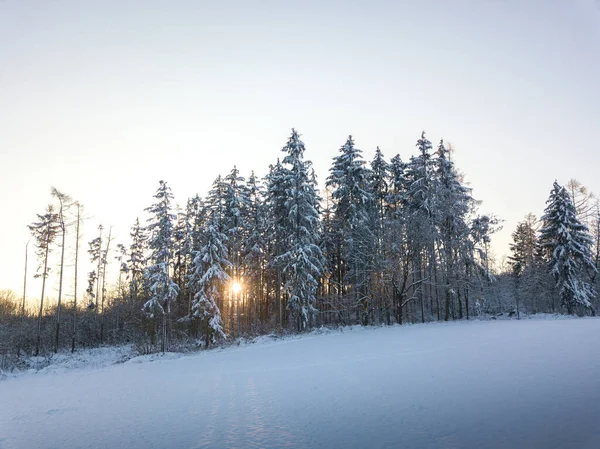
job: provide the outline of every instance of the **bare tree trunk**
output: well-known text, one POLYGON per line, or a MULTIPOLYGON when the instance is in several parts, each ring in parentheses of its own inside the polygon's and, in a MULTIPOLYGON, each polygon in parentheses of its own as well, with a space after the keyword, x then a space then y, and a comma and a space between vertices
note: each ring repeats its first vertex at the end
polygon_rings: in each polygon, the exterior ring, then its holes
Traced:
POLYGON ((19 338, 19 343, 17 349, 17 357, 20 357, 20 351, 22 343, 24 329, 23 329, 25 313, 26 292, 27 282, 28 255, 28 249, 29 241, 26 243, 25 254, 24 274, 23 287, 22 308, 21 311, 21 324, 20 322, 21 330, 21 335, 19 338))
POLYGON ((161 347, 161 352, 165 353, 166 339, 167 316, 165 311, 163 311, 162 318, 162 326, 161 347))
POLYGON ((63 276, 64 268, 65 239, 66 235, 66 228, 64 220, 63 209, 62 201, 61 204, 59 215, 61 230, 62 234, 61 239, 61 256, 60 263, 59 284, 56 325, 55 341, 54 348, 54 352, 57 353, 59 344, 60 324, 61 303, 62 295, 63 276))
POLYGON ((101 312, 100 337, 100 343, 103 344, 104 330, 104 318, 105 320, 104 311, 104 307, 106 292, 105 284, 106 278, 106 269, 108 262, 108 254, 110 246, 111 240, 112 228, 109 228, 109 233, 107 239, 106 250, 101 258, 103 267, 102 268, 102 289, 101 312))
POLYGON ((280 327, 283 328, 283 306, 281 290, 281 274, 279 269, 277 269, 277 277, 276 294, 279 306, 279 319, 280 327))
POLYGON ((47 275, 48 257, 49 251, 50 240, 48 237, 46 240, 46 244, 44 260, 44 269, 42 279, 42 289, 40 303, 40 307, 38 319, 37 339, 36 346, 35 356, 38 356, 41 342, 41 330, 43 311, 43 305, 45 292, 45 288, 47 275))
POLYGON ((102 235, 103 227, 102 225, 99 225, 98 229, 99 229, 99 248, 100 253, 98 259, 97 270, 97 274, 96 297, 95 310, 97 314, 98 308, 98 303, 100 295, 100 276, 102 259, 101 254, 102 235))
POLYGON ((470 316, 469 313, 469 287, 471 280, 471 274, 472 270, 470 264, 468 264, 466 270, 467 280, 465 288, 465 304, 466 314, 466 318, 468 321, 470 316))
POLYGON ((72 336, 71 347, 71 351, 74 352, 75 350, 76 339, 77 329, 77 299, 78 277, 78 259, 80 239, 81 204, 77 203, 77 212, 76 235, 75 262, 74 285, 74 296, 73 319, 72 336))

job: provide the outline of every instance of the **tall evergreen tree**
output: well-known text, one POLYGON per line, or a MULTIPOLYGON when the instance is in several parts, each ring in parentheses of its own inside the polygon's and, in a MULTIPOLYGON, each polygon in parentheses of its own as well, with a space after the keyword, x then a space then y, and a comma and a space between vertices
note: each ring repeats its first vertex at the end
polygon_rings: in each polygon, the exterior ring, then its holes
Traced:
POLYGON ((281 264, 285 279, 285 287, 288 297, 288 307, 295 318, 297 330, 301 331, 311 324, 312 319, 317 310, 314 305, 319 279, 323 272, 324 257, 318 243, 320 239, 319 198, 309 172, 312 163, 304 160, 305 147, 298 134, 294 128, 292 134, 282 151, 286 153, 283 162, 287 167, 285 184, 286 188, 284 208, 285 235, 283 252, 278 258, 277 262, 281 264))
MULTIPOLYGON (((470 228, 467 222, 469 214, 473 206, 473 200, 470 194, 470 190, 461 183, 454 165, 450 158, 449 151, 442 140, 438 145, 437 156, 433 161, 435 169, 434 179, 433 216, 437 232, 434 237, 438 240, 443 265, 445 293, 444 319, 449 320, 452 292, 457 290, 457 266, 461 258, 470 268, 472 253, 466 248, 473 249, 472 245, 468 244, 470 228)), ((431 256, 431 263, 435 263, 435 256, 431 256)), ((438 320, 441 316, 438 304, 438 320)), ((437 271, 437 264, 432 268, 437 271)))
POLYGON ((340 154, 334 158, 326 184, 332 188, 332 195, 336 225, 343 236, 341 253, 346 267, 344 281, 351 285, 356 304, 362 313, 361 318, 363 322, 368 319, 369 303, 368 282, 373 266, 374 251, 376 238, 373 229, 373 223, 375 207, 375 199, 369 182, 370 174, 361 155, 362 151, 355 147, 353 139, 350 135, 346 142, 340 149, 340 154))
POLYGON ((590 301, 593 296, 593 292, 585 272, 596 270, 591 253, 592 240, 586 226, 581 223, 577 216, 575 206, 567 190, 555 181, 542 219, 543 226, 540 230, 540 239, 541 245, 546 251, 548 262, 561 296, 562 305, 567 308, 568 314, 573 314, 577 306, 581 306, 594 312, 590 301))
POLYGON ((537 233, 538 229, 537 222, 537 218, 532 214, 527 214, 524 221, 518 223, 516 228, 512 235, 513 242, 508 245, 512 254, 508 257, 509 263, 512 268, 513 274, 518 277, 522 275, 528 267, 532 265, 536 254, 536 250, 538 243, 537 233))
POLYGON ((419 151, 418 155, 411 158, 406 170, 406 233, 408 241, 408 246, 412 261, 412 275, 415 287, 415 293, 412 297, 420 304, 421 322, 425 322, 425 308, 424 285, 425 281, 433 276, 435 260, 434 253, 437 236, 434 222, 435 194, 434 173, 434 163, 430 152, 432 145, 423 132, 416 145, 419 151))
POLYGON ((187 315, 191 317, 192 309, 192 305, 194 289, 191 283, 193 262, 195 252, 199 250, 201 246, 203 237, 202 232, 205 225, 205 210, 203 201, 197 194, 193 197, 188 199, 186 206, 185 219, 185 235, 181 250, 182 250, 185 259, 186 273, 185 278, 186 282, 185 285, 188 295, 188 308, 187 315))
POLYGON ((374 158, 371 163, 370 179, 371 187, 373 194, 377 212, 379 225, 378 228, 383 225, 383 220, 386 210, 386 200, 388 197, 389 187, 388 183, 390 172, 390 166, 385 159, 379 147, 377 147, 374 158))
POLYGON ((249 201, 245 184, 245 179, 239 174, 239 170, 234 166, 230 173, 223 180, 224 187, 223 194, 223 203, 224 205, 221 223, 221 230, 227 237, 225 243, 227 247, 229 260, 231 264, 228 270, 232 278, 239 281, 243 273, 242 267, 244 234, 246 228, 245 221, 246 217, 244 212, 247 208, 249 201))
POLYGON ((548 275, 545 263, 544 265, 538 237, 539 223, 536 216, 530 213, 526 215, 523 221, 519 222, 512 236, 513 241, 509 246, 512 255, 508 257, 508 262, 511 267, 515 283, 516 315, 519 319, 523 302, 534 313, 538 312, 540 305, 545 302, 550 305, 549 309, 554 313, 554 292, 547 286, 552 284, 552 278, 547 279, 548 275))
POLYGON ((250 297, 254 299, 253 307, 249 308, 249 313, 254 315, 259 321, 266 318, 266 305, 264 301, 266 258, 266 232, 267 222, 265 202, 266 198, 264 187, 253 171, 246 182, 247 203, 243 211, 244 219, 244 240, 242 245, 243 251, 243 264, 245 268, 244 276, 251 290, 250 297))
POLYGON ((282 266, 280 257, 285 251, 287 231, 287 193, 289 189, 288 183, 289 179, 288 169, 284 167, 278 158, 276 165, 271 165, 265 180, 267 190, 266 195, 266 214, 268 221, 265 232, 266 236, 266 250, 267 256, 268 282, 271 287, 267 293, 272 290, 279 317, 278 322, 279 326, 283 326, 284 318, 284 299, 282 289, 282 283, 283 279, 282 270, 282 266))
POLYGON ((388 207, 387 201, 389 194, 389 189, 390 167, 383 155, 379 147, 377 147, 374 158, 371 162, 370 179, 369 179, 374 199, 374 215, 373 220, 375 237, 374 260, 374 273, 372 294, 375 305, 376 319, 378 323, 381 321, 381 314, 386 312, 385 302, 384 298, 387 294, 385 290, 384 273, 387 263, 384 253, 385 235, 386 232, 385 219, 388 207))
POLYGON ((171 211, 171 201, 173 197, 170 189, 164 181, 160 181, 159 187, 154 197, 158 201, 146 209, 151 215, 147 228, 149 233, 149 248, 151 252, 150 259, 152 263, 147 269, 145 275, 149 282, 149 291, 150 297, 144 305, 143 309, 152 319, 158 315, 162 317, 161 349, 164 353, 167 346, 167 320, 170 316, 171 310, 171 303, 178 297, 179 287, 172 279, 170 273, 170 265, 173 252, 173 231, 175 216, 171 211))
POLYGON ((221 315, 217 303, 223 289, 223 283, 231 279, 226 271, 231 264, 227 258, 227 249, 225 245, 227 236, 219 231, 214 214, 207 226, 205 239, 206 243, 195 253, 190 278, 190 285, 194 292, 194 298, 192 308, 193 317, 202 321, 205 338, 205 343, 207 347, 218 338, 225 336, 222 327, 221 315))
POLYGON ((142 227, 138 217, 136 220, 130 231, 131 243, 129 247, 129 257, 127 261, 128 267, 128 271, 130 278, 130 297, 135 303, 139 298, 144 284, 143 277, 147 264, 147 259, 146 255, 147 249, 147 238, 145 234, 145 228, 142 227))

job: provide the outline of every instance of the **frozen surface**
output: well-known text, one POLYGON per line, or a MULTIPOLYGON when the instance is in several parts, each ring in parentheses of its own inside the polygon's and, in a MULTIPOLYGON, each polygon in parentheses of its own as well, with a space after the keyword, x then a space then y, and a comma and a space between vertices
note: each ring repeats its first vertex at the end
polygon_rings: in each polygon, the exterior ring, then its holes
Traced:
POLYGON ((536 320, 437 324, 402 327, 357 329, 294 339, 271 341, 267 338, 256 344, 186 356, 131 360, 121 364, 92 369, 32 375, 0 381, 0 448, 267 448, 594 448, 600 448, 600 319, 544 321, 536 320))

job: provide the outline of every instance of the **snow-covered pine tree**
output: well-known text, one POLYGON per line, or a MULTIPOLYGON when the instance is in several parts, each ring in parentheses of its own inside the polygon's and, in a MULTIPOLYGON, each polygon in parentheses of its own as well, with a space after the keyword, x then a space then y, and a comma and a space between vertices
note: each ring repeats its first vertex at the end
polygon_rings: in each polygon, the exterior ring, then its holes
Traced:
POLYGON ((150 297, 144 305, 143 309, 149 317, 154 318, 158 315, 162 317, 161 346, 161 351, 165 351, 168 345, 167 336, 167 319, 170 318, 171 304, 177 297, 180 289, 170 276, 170 266, 173 253, 173 231, 175 216, 171 211, 171 201, 173 196, 166 182, 161 180, 155 196, 157 202, 146 209, 151 215, 148 221, 149 243, 151 265, 146 269, 145 276, 149 283, 149 291, 150 297))
POLYGON ((385 297, 387 294, 385 284, 383 280, 387 262, 384 254, 385 246, 385 235, 386 229, 385 222, 386 212, 388 208, 387 202, 389 187, 389 173, 390 167, 383 155, 379 147, 377 147, 374 158, 371 162, 371 168, 369 180, 375 201, 374 227, 376 239, 376 244, 374 258, 374 269, 375 275, 373 281, 373 290, 372 295, 375 303, 376 319, 377 323, 380 323, 382 314, 387 314, 385 297))
POLYGON ((355 305, 359 311, 357 318, 365 324, 368 320, 370 310, 369 297, 369 280, 373 266, 374 251, 376 238, 373 229, 375 210, 375 199, 369 182, 370 170, 366 167, 360 150, 355 147, 353 139, 350 135, 346 142, 340 149, 340 154, 334 158, 326 185, 332 188, 332 198, 334 202, 334 211, 336 223, 342 236, 341 242, 342 246, 341 251, 345 268, 344 282, 350 286, 354 297, 355 305))
POLYGON ((248 280, 247 284, 252 291, 248 291, 249 297, 254 299, 253 303, 254 307, 249 307, 249 315, 254 315, 259 321, 266 320, 267 307, 264 303, 264 274, 266 267, 266 225, 265 188, 252 171, 246 183, 247 203, 243 211, 245 229, 244 230, 243 255, 244 277, 248 280))
POLYGON ((388 211, 391 219, 399 218, 401 211, 406 199, 406 165, 402 160, 399 154, 398 154, 391 159, 389 167, 389 177, 388 194, 386 198, 386 201, 388 205, 388 211))
POLYGON ((416 145, 420 154, 412 157, 406 169, 407 187, 407 204, 413 214, 423 214, 427 216, 431 216, 434 208, 434 184, 433 177, 435 168, 431 153, 432 146, 431 142, 427 139, 424 130, 416 145))
POLYGON ((461 252, 465 270, 465 290, 464 294, 465 300, 465 307, 468 320, 470 311, 469 300, 471 287, 477 282, 483 291, 484 282, 489 285, 494 279, 490 272, 488 259, 489 247, 492 235, 502 228, 501 221, 492 214, 482 214, 471 219, 470 224, 469 239, 462 240, 461 252))
MULTIPOLYGON (((287 183, 289 179, 287 168, 283 167, 279 159, 276 164, 269 167, 269 172, 265 178, 265 182, 267 190, 266 195, 266 209, 267 223, 265 232, 266 236, 266 251, 268 276, 267 283, 272 287, 275 304, 274 307, 278 308, 279 316, 278 323, 281 328, 283 326, 285 318, 284 313, 284 300, 282 292, 283 275, 279 257, 285 252, 285 241, 287 234, 287 210, 286 205, 288 188, 287 183)), ((271 293, 267 290, 267 294, 271 293)))
POLYGON ((192 266, 195 252, 199 250, 202 244, 203 232, 205 224, 205 208, 202 200, 198 194, 193 197, 188 199, 186 206, 185 219, 185 236, 182 247, 182 251, 186 260, 186 264, 185 286, 187 290, 188 300, 188 307, 187 316, 191 318, 192 310, 192 305, 194 292, 191 283, 192 266))
MULTIPOLYGON (((460 182, 459 177, 454 165, 449 156, 449 151, 441 139, 436 153, 436 157, 433 161, 435 171, 433 179, 434 192, 432 213, 437 231, 435 235, 439 242, 440 264, 443 270, 443 280, 445 292, 444 321, 449 319, 453 291, 457 291, 457 270, 460 259, 470 267, 474 264, 473 257, 473 245, 468 245, 469 251, 462 252, 464 257, 460 258, 461 250, 469 239, 469 230, 468 217, 474 202, 471 196, 471 191, 460 182)), ((437 312, 437 319, 441 318, 439 299, 436 292, 437 312)), ((433 264, 433 270, 437 276, 437 264, 433 264)), ((431 264, 435 256, 430 254, 431 264)), ((467 304, 467 318, 469 313, 467 304)))
POLYGON ((205 338, 205 343, 207 347, 218 338, 226 336, 223 331, 220 311, 217 304, 224 288, 223 284, 230 279, 226 271, 232 265, 227 258, 227 249, 225 245, 228 237, 219 231, 216 216, 214 212, 208 223, 205 233, 205 244, 195 253, 189 280, 190 286, 194 292, 194 298, 192 306, 192 316, 201 321, 205 338))
POLYGON ((214 181, 206 197, 204 204, 204 215, 208 217, 209 215, 218 224, 219 230, 221 233, 223 226, 222 220, 223 221, 225 206, 225 198, 227 187, 220 174, 214 181))
POLYGON ((40 263, 37 270, 35 277, 42 277, 42 286, 38 319, 36 349, 34 355, 38 357, 41 343, 41 327, 46 283, 50 270, 48 263, 51 246, 54 242, 60 230, 59 217, 52 205, 48 205, 45 213, 37 216, 39 221, 35 222, 28 226, 35 241, 36 250, 36 254, 40 263))
POLYGON ((412 256, 412 272, 414 291, 412 296, 420 306, 421 322, 425 322, 425 280, 432 277, 435 263, 434 252, 437 235, 434 223, 433 214, 435 193, 433 161, 431 155, 432 143, 426 138, 424 130, 416 145, 420 154, 411 158, 406 170, 406 232, 409 250, 412 256))
POLYGON ((130 285, 129 288, 130 294, 130 298, 133 302, 137 302, 142 292, 144 284, 143 275, 146 269, 147 261, 146 252, 147 254, 147 238, 145 234, 145 229, 140 224, 139 218, 137 218, 130 231, 131 243, 129 249, 129 257, 127 261, 130 285))
MULTIPOLYGON (((227 270, 231 278, 240 282, 243 275, 243 265, 242 263, 244 250, 243 245, 245 238, 244 234, 246 229, 245 220, 246 216, 245 211, 249 202, 244 178, 239 173, 239 171, 235 165, 230 173, 223 179, 223 214, 221 220, 221 231, 228 237, 224 243, 227 248, 228 259, 231 263, 227 270)), ((238 323, 241 323, 241 312, 246 317, 247 313, 241 311, 240 306, 246 305, 237 303, 236 306, 238 323)))
POLYGON ((288 297, 287 306, 291 311, 296 324, 297 331, 302 331, 312 324, 313 318, 317 310, 314 305, 319 279, 323 272, 324 257, 318 244, 320 239, 319 198, 310 174, 311 161, 304 161, 305 146, 296 130, 292 128, 292 133, 286 145, 281 150, 287 154, 282 161, 287 167, 285 185, 286 189, 285 194, 286 200, 284 204, 283 217, 285 233, 283 253, 277 257, 276 263, 281 266, 285 279, 285 287, 288 297))
POLYGON ((392 293, 385 307, 386 322, 391 325, 391 316, 395 317, 397 323, 403 323, 403 311, 402 304, 405 300, 404 296, 409 284, 410 266, 408 242, 406 235, 406 190, 407 186, 406 171, 406 165, 398 153, 391 159, 389 169, 389 183, 388 194, 386 198, 387 207, 385 220, 386 236, 384 244, 388 271, 386 277, 391 285, 389 289, 392 293))
POLYGON ((587 228, 577 217, 576 209, 567 190, 555 181, 547 202, 547 206, 541 219, 543 225, 539 232, 541 247, 545 250, 550 269, 560 293, 562 305, 566 307, 568 314, 573 314, 578 306, 584 307, 594 313, 591 302, 594 293, 588 281, 587 272, 596 270, 591 252, 592 240, 587 228))
POLYGON ((177 206, 176 211, 176 218, 173 230, 173 244, 172 267, 172 277, 179 287, 179 294, 176 303, 181 304, 182 295, 185 293, 185 277, 188 273, 187 245, 188 245, 186 229, 187 229, 187 218, 186 211, 177 206))
POLYGON ((534 214, 528 214, 523 221, 518 223, 516 228, 512 235, 513 242, 508 245, 512 255, 508 257, 508 262, 512 269, 513 273, 516 277, 520 277, 530 265, 532 265, 535 257, 536 249, 538 242, 537 234, 538 230, 538 220, 534 214))
POLYGON ((546 268, 541 256, 538 238, 539 223, 536 216, 530 213, 525 216, 524 220, 518 223, 516 228, 512 235, 513 242, 509 244, 512 255, 508 257, 508 262, 511 267, 515 283, 515 294, 517 317, 519 318, 522 305, 524 302, 532 313, 536 313, 541 302, 548 302, 549 309, 554 311, 554 296, 552 291, 548 291, 548 283, 552 284, 552 279, 545 279, 548 275, 546 268))
POLYGON ((382 226, 384 217, 387 207, 386 199, 387 199, 389 190, 388 181, 390 173, 390 166, 385 159, 384 156, 379 147, 377 147, 374 158, 371 162, 370 181, 378 215, 379 223, 378 230, 382 226))

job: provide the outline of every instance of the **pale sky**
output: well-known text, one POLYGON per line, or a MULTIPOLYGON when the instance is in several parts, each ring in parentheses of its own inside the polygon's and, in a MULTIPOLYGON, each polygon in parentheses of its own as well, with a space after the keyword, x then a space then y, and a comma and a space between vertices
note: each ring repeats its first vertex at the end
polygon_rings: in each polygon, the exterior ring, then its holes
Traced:
MULTIPOLYGON (((573 177, 600 194, 600 4, 595 0, 280 1, 50 1, 0 0, 0 188, 4 214, 0 236, 0 287, 21 291, 24 246, 30 236, 27 228, 49 201, 52 184, 85 204, 87 216, 84 252, 99 223, 114 227, 118 242, 129 244, 128 229, 149 204, 161 178, 168 181, 179 205, 196 192, 204 196, 216 176, 229 172, 235 163, 245 177, 253 169, 262 177, 279 155, 292 127, 299 129, 322 184, 332 160, 349 133, 370 161, 378 144, 388 160, 398 152, 407 161, 423 128, 435 146, 441 137, 454 146, 456 163, 482 204, 480 210, 504 219, 504 230, 494 237, 494 252, 506 255, 511 232, 528 211, 540 215, 555 178, 563 184, 573 177)), ((35 285, 28 295, 40 295, 35 285)), ((82 263, 83 276, 90 267, 82 263)))

